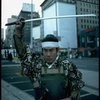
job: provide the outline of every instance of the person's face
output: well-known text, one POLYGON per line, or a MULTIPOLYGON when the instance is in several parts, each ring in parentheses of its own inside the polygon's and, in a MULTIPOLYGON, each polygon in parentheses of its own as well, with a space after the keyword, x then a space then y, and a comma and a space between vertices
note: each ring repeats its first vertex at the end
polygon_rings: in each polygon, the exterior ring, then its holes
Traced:
POLYGON ((43 54, 44 58, 47 63, 51 63, 56 59, 57 53, 58 52, 57 48, 43 48, 43 54))

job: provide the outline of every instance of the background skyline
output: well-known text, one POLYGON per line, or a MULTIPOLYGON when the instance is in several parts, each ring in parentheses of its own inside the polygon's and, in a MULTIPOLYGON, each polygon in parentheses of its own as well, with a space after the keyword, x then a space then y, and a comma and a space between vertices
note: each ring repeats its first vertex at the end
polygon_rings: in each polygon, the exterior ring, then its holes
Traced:
MULTIPOLYGON (((1 27, 5 29, 8 27, 4 25, 7 23, 8 18, 11 18, 12 15, 18 15, 20 12, 22 8, 24 2, 25 3, 30 3, 30 5, 32 0, 2 0, 1 3, 1 16, 2 14, 1 19, 1 27)), ((45 0, 33 0, 33 4, 35 5, 35 11, 39 12, 39 15, 41 11, 40 4, 45 0)))

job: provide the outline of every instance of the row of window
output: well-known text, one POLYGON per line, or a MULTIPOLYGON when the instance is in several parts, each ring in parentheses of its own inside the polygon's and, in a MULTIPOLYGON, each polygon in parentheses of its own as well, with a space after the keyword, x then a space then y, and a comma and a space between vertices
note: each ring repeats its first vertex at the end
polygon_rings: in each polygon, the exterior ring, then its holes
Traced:
POLYGON ((96 14, 99 13, 99 10, 95 9, 92 9, 80 8, 81 13, 82 12, 86 12, 84 13, 88 12, 96 14))
POLYGON ((96 25, 81 25, 81 30, 83 30, 89 28, 93 28, 94 26, 98 26, 96 25))
POLYGON ((80 22, 83 23, 87 24, 85 23, 90 24, 98 24, 100 23, 96 20, 92 20, 86 19, 88 20, 81 19, 80 22))
POLYGON ((88 29, 90 29, 96 27, 97 25, 92 24, 90 25, 80 25, 78 28, 78 33, 83 30, 88 29))
MULTIPOLYGON (((80 2, 86 2, 98 4, 98 0, 80 0, 80 2)), ((78 0, 62 0, 66 2, 71 2, 73 3, 78 0)))
POLYGON ((99 0, 82 0, 80 1, 87 2, 98 4, 99 2, 99 0))
POLYGON ((94 8, 97 9, 99 7, 97 5, 92 3, 88 3, 80 2, 80 5, 84 7, 94 8))

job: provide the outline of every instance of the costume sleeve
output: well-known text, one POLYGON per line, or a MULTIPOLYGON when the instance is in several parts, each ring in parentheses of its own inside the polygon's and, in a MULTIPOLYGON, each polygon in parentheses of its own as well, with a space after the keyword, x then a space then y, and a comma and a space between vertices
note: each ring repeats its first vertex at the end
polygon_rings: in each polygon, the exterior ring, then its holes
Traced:
POLYGON ((19 58, 21 60, 25 59, 25 58, 27 54, 26 48, 27 50, 26 46, 22 40, 22 37, 18 37, 15 33, 13 36, 14 42, 15 47, 19 58))
POLYGON ((67 81, 67 86, 68 88, 67 89, 69 93, 68 92, 69 96, 71 96, 72 100, 80 100, 80 91, 83 86, 84 86, 84 82, 82 80, 82 74, 78 69, 76 65, 71 62, 67 60, 66 60, 64 68, 65 68, 65 73, 67 70, 67 74, 66 72, 65 74, 67 78, 66 77, 67 81))
POLYGON ((37 73, 41 72, 40 71, 40 69, 35 67, 37 66, 35 65, 37 61, 38 63, 38 60, 40 57, 41 56, 34 53, 31 53, 31 50, 30 53, 26 46, 22 40, 22 38, 23 37, 17 36, 15 33, 13 37, 14 39, 15 47, 18 55, 21 62, 21 75, 24 75, 28 77, 33 84, 33 87, 38 87, 39 85, 38 81, 37 80, 37 73))
POLYGON ((80 72, 76 66, 76 65, 71 62, 69 62, 69 64, 68 68, 69 66, 68 71, 69 82, 71 86, 71 96, 72 100, 80 100, 80 91, 83 86, 84 86, 84 82, 82 80, 82 73, 80 72))
POLYGON ((22 39, 22 37, 20 37, 15 34, 13 36, 15 48, 18 55, 18 57, 21 63, 21 74, 24 75, 28 75, 26 76, 31 77, 31 73, 30 75, 31 71, 32 70, 30 70, 32 66, 32 61, 31 63, 32 58, 31 53, 27 52, 27 48, 25 44, 22 39))

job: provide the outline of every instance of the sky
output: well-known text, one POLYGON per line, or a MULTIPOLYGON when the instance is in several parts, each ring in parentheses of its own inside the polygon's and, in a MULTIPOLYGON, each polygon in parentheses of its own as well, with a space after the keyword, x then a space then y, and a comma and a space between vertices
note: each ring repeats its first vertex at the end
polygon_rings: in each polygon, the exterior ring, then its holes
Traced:
POLYGON ((7 20, 9 17, 10 19, 12 15, 18 15, 22 8, 23 3, 30 3, 30 5, 32 1, 34 5, 35 3, 35 11, 41 12, 39 11, 41 11, 40 4, 45 0, 1 0, 1 16, 2 14, 1 19, 1 27, 5 29, 6 29, 5 23, 6 25, 7 22, 7 20))

